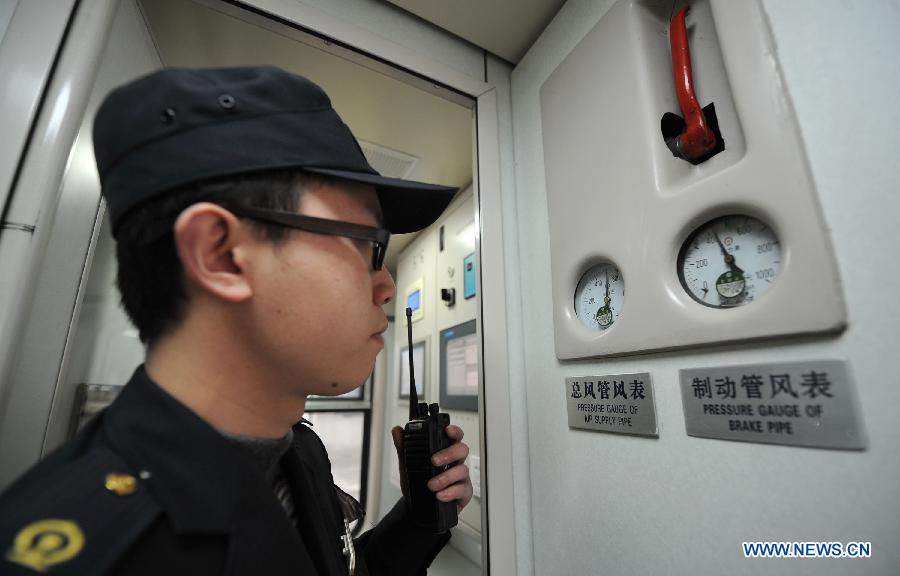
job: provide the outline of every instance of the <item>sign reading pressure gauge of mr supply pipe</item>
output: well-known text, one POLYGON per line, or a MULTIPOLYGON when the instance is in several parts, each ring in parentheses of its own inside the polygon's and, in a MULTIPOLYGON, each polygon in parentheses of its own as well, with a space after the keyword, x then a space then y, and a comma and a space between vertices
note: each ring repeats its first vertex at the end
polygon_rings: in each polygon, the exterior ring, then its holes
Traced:
POLYGON ((568 424, 570 428, 575 428, 625 434, 658 437, 658 430, 652 382, 649 372, 577 377, 567 377, 565 383, 567 403, 568 424))

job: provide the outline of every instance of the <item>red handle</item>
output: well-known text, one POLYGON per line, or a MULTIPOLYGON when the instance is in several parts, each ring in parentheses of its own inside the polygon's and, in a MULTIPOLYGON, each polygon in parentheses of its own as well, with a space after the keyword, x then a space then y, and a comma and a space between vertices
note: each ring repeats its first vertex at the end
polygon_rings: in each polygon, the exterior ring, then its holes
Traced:
POLYGON ((684 132, 677 138, 677 150, 679 155, 689 160, 694 160, 708 154, 716 145, 716 136, 709 126, 695 95, 692 73, 692 68, 685 19, 689 6, 685 6, 673 17, 670 27, 671 48, 675 86, 680 108, 686 124, 684 132))

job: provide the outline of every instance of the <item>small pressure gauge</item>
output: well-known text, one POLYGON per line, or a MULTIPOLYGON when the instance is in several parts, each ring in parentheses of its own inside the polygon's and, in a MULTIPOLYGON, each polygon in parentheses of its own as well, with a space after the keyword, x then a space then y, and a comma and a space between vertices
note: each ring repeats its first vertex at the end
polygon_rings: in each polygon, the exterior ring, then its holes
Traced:
POLYGON ((781 266, 782 257, 780 243, 773 230, 761 220, 745 215, 729 215, 714 219, 702 225, 687 238, 680 251, 678 261, 678 274, 683 287, 693 299, 704 305, 716 308, 727 308, 748 304, 766 293, 776 280, 781 266))
POLYGON ((624 300, 624 282, 618 269, 614 264, 606 262, 596 265, 586 271, 580 280, 576 289, 574 303, 576 315, 584 326, 593 331, 602 331, 611 327, 619 317, 624 300))

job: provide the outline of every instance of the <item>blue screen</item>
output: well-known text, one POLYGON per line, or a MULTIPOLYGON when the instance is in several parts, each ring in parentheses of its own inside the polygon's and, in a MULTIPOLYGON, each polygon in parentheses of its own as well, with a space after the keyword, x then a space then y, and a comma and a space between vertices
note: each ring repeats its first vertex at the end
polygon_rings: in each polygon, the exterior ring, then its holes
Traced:
POLYGON ((407 307, 414 311, 418 310, 420 306, 420 291, 416 290, 410 294, 407 299, 407 307))
POLYGON ((475 255, 473 252, 464 258, 464 298, 467 299, 474 297, 476 293, 475 255))

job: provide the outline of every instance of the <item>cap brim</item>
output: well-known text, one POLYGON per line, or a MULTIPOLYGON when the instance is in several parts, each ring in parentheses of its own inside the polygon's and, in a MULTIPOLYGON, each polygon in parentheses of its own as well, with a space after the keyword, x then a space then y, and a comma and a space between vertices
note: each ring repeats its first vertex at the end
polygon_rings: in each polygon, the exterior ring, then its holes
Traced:
POLYGON ((301 167, 304 171, 365 184, 369 184, 375 187, 381 205, 386 229, 396 234, 415 232, 425 228, 437 220, 452 200, 459 188, 456 188, 386 177, 380 175, 335 169, 301 167))

